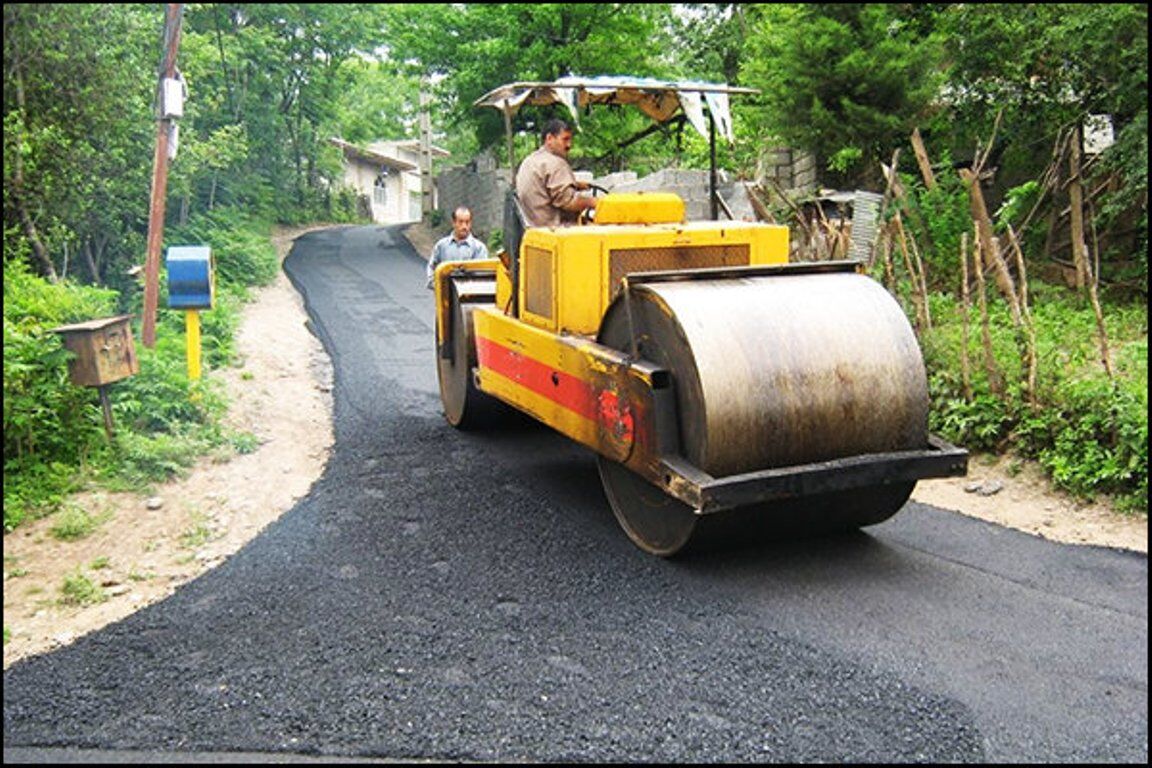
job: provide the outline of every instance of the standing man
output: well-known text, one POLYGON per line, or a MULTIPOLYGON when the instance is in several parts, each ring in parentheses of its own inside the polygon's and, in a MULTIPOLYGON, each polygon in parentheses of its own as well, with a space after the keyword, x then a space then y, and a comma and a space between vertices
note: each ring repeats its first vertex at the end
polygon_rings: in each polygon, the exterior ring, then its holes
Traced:
POLYGON ((595 208, 596 198, 577 195, 578 191, 586 190, 590 186, 585 182, 577 181, 567 160, 573 136, 570 126, 562 120, 552 118, 544 127, 541 146, 521 163, 515 179, 516 192, 529 226, 543 227, 574 223, 584 210, 595 208))
POLYGON ((442 262, 475 260, 488 258, 487 246, 471 234, 472 216, 469 208, 462 206, 455 209, 452 216, 453 232, 438 241, 433 248, 427 266, 427 288, 433 289, 433 278, 436 267, 442 262))

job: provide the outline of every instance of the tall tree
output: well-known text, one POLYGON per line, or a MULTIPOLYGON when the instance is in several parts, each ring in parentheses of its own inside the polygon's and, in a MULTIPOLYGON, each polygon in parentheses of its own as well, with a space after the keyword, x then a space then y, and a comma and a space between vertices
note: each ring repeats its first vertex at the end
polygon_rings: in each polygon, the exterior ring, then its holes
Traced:
POLYGON ((154 95, 160 14, 151 6, 132 5, 6 4, 4 10, 4 119, 5 231, 19 231, 35 256, 37 270, 48 276, 64 271, 65 262, 86 264, 88 280, 123 279, 124 267, 137 260, 140 226, 147 208, 153 120, 150 104, 154 95))
MULTIPOLYGON (((386 46, 394 59, 406 62, 414 73, 438 76, 441 108, 447 127, 474 132, 480 146, 500 146, 505 132, 502 119, 494 110, 476 110, 471 104, 490 89, 515 81, 552 80, 567 75, 615 75, 666 76, 671 70, 661 59, 668 7, 664 5, 632 4, 515 4, 454 4, 401 5, 391 7, 386 28, 386 46)), ((588 115, 590 127, 603 119, 605 130, 588 130, 580 142, 579 153, 595 156, 606 152, 615 140, 642 126, 632 115, 588 115)), ((537 116, 528 110, 516 120, 517 128, 527 132, 522 141, 534 147, 537 116)))
POLYGON ((926 115, 939 91, 943 50, 938 37, 924 24, 923 12, 904 4, 812 4, 757 5, 749 31, 742 75, 745 84, 763 90, 757 106, 749 110, 764 136, 813 153, 828 170, 827 178, 842 185, 879 184, 879 165, 926 115))
POLYGON ((671 42, 664 54, 676 72, 697 78, 734 84, 739 83, 743 49, 748 31, 748 10, 746 5, 738 3, 720 3, 714 4, 693 3, 674 5, 667 23, 671 42))
MULTIPOLYGON (((185 34, 189 51, 185 66, 189 80, 211 107, 198 114, 190 126, 205 143, 226 125, 242 126, 249 151, 243 162, 215 170, 210 190, 219 202, 242 204, 249 209, 274 215, 315 205, 329 182, 320 159, 327 151, 327 140, 338 120, 340 96, 353 82, 347 63, 378 48, 384 7, 370 4, 216 4, 190 8, 185 34)), ((198 184, 197 190, 202 196, 206 190, 198 184)))
POLYGON ((1010 187, 1040 176, 1049 162, 1057 135, 1082 123, 1090 115, 1109 115, 1117 140, 1100 158, 1099 167, 1114 176, 1099 200, 1100 227, 1106 227, 1135 211, 1141 236, 1138 248, 1146 276, 1147 200, 1148 7, 1144 4, 1117 3, 1059 4, 1023 4, 956 4, 938 17, 941 31, 955 42, 949 46, 949 109, 934 126, 936 135, 959 152, 987 136, 999 114, 1003 141, 998 173, 1002 184, 1010 187))

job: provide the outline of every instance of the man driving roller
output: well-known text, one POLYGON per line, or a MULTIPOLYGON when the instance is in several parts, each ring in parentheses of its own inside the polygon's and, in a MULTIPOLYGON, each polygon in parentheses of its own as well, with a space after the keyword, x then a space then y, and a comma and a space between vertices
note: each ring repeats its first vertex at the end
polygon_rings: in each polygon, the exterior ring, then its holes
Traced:
POLYGON ((573 137, 572 128, 561 119, 551 119, 543 126, 541 146, 521 163, 515 179, 515 189, 529 226, 547 227, 574 223, 583 211, 596 208, 596 198, 576 194, 591 187, 588 183, 577 180, 567 160, 573 137))

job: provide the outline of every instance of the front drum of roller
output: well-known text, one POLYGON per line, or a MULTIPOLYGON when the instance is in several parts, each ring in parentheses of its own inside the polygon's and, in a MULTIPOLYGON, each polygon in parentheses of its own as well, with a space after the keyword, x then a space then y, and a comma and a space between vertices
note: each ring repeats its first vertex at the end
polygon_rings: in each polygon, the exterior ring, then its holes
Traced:
MULTIPOLYGON (((634 337, 638 357, 670 371, 675 393, 682 454, 714 478, 880 452, 927 448, 927 382, 919 345, 902 309, 881 285, 867 276, 847 272, 770 275, 662 281, 634 284, 611 305, 600 327, 599 342, 623 351, 631 351, 634 337)), ((708 528, 733 529, 727 536, 745 537, 748 527, 798 533, 850 529, 886 520, 905 503, 915 483, 869 487, 783 502, 767 502, 731 512, 687 518, 678 507, 679 532, 669 533, 663 518, 623 500, 650 497, 647 481, 626 470, 606 472, 602 465, 601 476, 613 510, 633 541, 653 554, 674 555, 708 528), (654 530, 659 542, 646 547, 644 529, 654 530)))

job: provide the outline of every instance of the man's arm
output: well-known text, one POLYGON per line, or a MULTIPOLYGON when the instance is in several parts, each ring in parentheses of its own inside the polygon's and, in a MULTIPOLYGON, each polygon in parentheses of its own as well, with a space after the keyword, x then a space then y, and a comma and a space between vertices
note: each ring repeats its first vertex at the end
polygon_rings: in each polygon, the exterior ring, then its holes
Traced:
POLYGON ((442 252, 441 245, 442 241, 438 241, 434 246, 430 257, 427 262, 426 273, 427 278, 426 287, 432 290, 433 286, 433 278, 436 267, 442 259, 442 252))
POLYGON ((596 198, 578 195, 577 191, 589 189, 589 184, 577 180, 569 165, 563 160, 558 161, 547 179, 547 192, 552 205, 556 208, 575 213, 579 213, 586 209, 596 207, 596 198))

